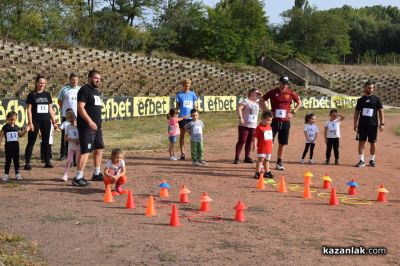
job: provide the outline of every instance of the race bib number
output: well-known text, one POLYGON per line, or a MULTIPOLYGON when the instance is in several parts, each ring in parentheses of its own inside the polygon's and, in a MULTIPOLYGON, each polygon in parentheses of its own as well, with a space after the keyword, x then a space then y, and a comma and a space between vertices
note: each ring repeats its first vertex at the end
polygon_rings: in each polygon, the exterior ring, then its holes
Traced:
POLYGON ((100 96, 98 96, 94 95, 95 105, 97 106, 101 106, 101 101, 100 96))
POLYGON ((363 108, 362 114, 363 116, 372 117, 373 115, 373 109, 369 108, 363 108))
POLYGON ((73 95, 75 96, 70 96, 69 101, 72 102, 77 101, 77 96, 73 95))
POLYGON ((265 131, 264 134, 264 140, 272 140, 273 138, 273 134, 271 130, 267 130, 269 131, 265 131))
POLYGON ((7 142, 11 142, 18 141, 18 132, 7 132, 6 134, 7 142))
POLYGON ((308 133, 308 136, 310 139, 314 139, 315 135, 314 133, 308 133))
POLYGON ((70 136, 69 137, 74 139, 78 138, 78 131, 76 130, 71 130, 70 132, 70 136))
POLYGON ((202 134, 202 127, 200 126, 195 126, 193 129, 193 134, 202 134))
POLYGON ((194 109, 193 108, 193 101, 184 101, 183 103, 183 107, 188 108, 194 109))
POLYGON ((248 118, 248 122, 252 123, 256 123, 257 121, 257 116, 255 115, 249 114, 248 118))
POLYGON ((49 111, 49 105, 45 104, 38 104, 37 107, 37 113, 43 114, 44 113, 48 113, 49 111))
POLYGON ((275 117, 280 118, 286 118, 286 115, 287 111, 283 109, 277 109, 275 112, 275 117))

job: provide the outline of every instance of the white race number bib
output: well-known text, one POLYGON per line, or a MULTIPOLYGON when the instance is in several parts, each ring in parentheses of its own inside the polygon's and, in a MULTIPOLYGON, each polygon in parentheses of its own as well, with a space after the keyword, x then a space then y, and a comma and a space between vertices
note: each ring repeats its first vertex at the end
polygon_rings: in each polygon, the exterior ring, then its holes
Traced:
POLYGON ((265 131, 264 134, 264 140, 272 140, 273 138, 273 134, 271 130, 267 130, 269 131, 265 131))
POLYGON ((372 117, 373 115, 373 109, 369 108, 363 108, 362 114, 363 116, 372 117))
POLYGON ((14 131, 16 132, 7 132, 6 134, 7 142, 11 142, 18 141, 18 132, 14 131))
POLYGON ((193 101, 184 101, 183 103, 183 107, 188 108, 194 109, 193 108, 193 101))
POLYGON ((256 123, 257 121, 257 115, 249 114, 248 117, 248 122, 251 123, 256 123))
POLYGON ((197 134, 195 135, 199 134, 202 134, 202 127, 200 126, 195 126, 193 129, 193 134, 197 134))
POLYGON ((48 113, 49 111, 49 105, 47 104, 38 104, 37 107, 37 113, 44 114, 44 113, 48 113))
POLYGON ((275 117, 280 118, 286 118, 286 115, 287 111, 283 109, 276 109, 275 113, 275 117))
POLYGON ((94 95, 95 105, 97 106, 101 106, 101 101, 100 96, 94 95))

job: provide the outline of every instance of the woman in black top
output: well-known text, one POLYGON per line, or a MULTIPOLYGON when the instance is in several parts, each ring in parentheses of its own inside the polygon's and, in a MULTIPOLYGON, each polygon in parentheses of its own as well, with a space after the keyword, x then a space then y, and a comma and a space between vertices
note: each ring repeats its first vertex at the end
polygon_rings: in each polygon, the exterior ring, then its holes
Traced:
POLYGON ((31 159, 33 147, 36 141, 39 130, 40 130, 42 138, 42 148, 44 153, 45 167, 48 168, 52 168, 51 159, 51 148, 49 141, 51 130, 52 123, 55 129, 57 128, 57 123, 52 105, 52 99, 50 93, 44 90, 46 85, 46 80, 44 76, 38 75, 36 79, 35 90, 29 93, 26 100, 27 106, 29 134, 28 135, 28 143, 25 152, 25 160, 26 162, 24 170, 31 170, 30 159, 31 159))

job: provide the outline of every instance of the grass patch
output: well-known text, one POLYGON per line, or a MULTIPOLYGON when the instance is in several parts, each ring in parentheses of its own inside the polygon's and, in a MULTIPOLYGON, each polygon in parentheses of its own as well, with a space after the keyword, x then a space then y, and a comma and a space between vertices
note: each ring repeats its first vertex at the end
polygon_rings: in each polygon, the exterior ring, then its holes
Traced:
POLYGON ((394 133, 398 136, 400 136, 400 125, 396 126, 394 129, 394 133))
POLYGON ((15 266, 25 265, 28 266, 45 265, 44 261, 40 257, 40 255, 37 247, 37 243, 34 242, 30 243, 20 236, 8 233, 0 229, 0 264, 15 266))
POLYGON ((236 251, 247 251, 251 250, 251 246, 246 244, 241 243, 237 241, 225 241, 225 240, 218 244, 218 248, 223 249, 232 249, 236 251))
POLYGON ((159 257, 160 262, 176 262, 177 260, 177 256, 169 252, 162 252, 158 254, 158 259, 159 257))
POLYGON ((52 223, 63 222, 69 221, 76 220, 76 216, 75 218, 71 213, 66 212, 62 214, 52 215, 52 214, 44 216, 41 219, 42 222, 48 222, 52 223))
POLYGON ((10 181, 9 181, 3 184, 3 187, 9 189, 15 189, 22 190, 22 186, 21 182, 15 181, 16 180, 12 180, 10 181))

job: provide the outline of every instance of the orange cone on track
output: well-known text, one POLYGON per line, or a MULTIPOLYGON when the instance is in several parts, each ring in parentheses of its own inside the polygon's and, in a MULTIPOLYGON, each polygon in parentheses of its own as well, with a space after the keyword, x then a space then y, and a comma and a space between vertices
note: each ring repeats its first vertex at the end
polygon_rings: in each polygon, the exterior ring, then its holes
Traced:
POLYGON ((303 198, 308 199, 312 198, 311 192, 310 189, 310 185, 307 183, 304 184, 304 189, 303 198))
POLYGON ((386 188, 385 189, 383 184, 381 184, 379 189, 376 190, 380 193, 378 193, 377 201, 380 202, 389 202, 386 200, 386 196, 385 194, 389 192, 386 188))
POLYGON ((238 201, 234 209, 236 210, 236 211, 235 215, 234 220, 240 222, 244 222, 245 220, 244 211, 246 207, 244 203, 242 201, 238 201))
POLYGON ((307 172, 304 173, 304 183, 307 184, 311 185, 311 177, 313 177, 313 175, 308 169, 307 172))
POLYGON ((333 205, 335 206, 339 205, 339 201, 338 201, 336 193, 336 189, 334 187, 331 189, 331 193, 329 205, 333 205))
POLYGON ((349 186, 348 193, 348 195, 355 195, 357 194, 356 189, 356 188, 358 185, 358 183, 354 181, 354 179, 351 180, 351 181, 346 184, 349 186))
POLYGON ((133 209, 135 208, 134 201, 132 193, 131 189, 130 191, 129 189, 126 203, 126 208, 129 209, 133 209))
POLYGON ((160 198, 167 198, 169 197, 169 193, 168 188, 169 190, 170 186, 166 181, 167 180, 163 180, 161 184, 159 185, 160 189, 160 198))
POLYGON ((147 216, 156 216, 156 212, 155 209, 153 196, 149 196, 148 200, 147 201, 146 209, 145 214, 147 216))
POLYGON ((107 183, 106 188, 103 201, 105 203, 110 203, 114 202, 113 199, 112 193, 111 190, 110 184, 108 184, 107 183))
POLYGON ((279 193, 287 193, 287 190, 285 181, 285 177, 283 176, 281 176, 280 182, 278 190, 279 193))
POLYGON ((207 194, 206 192, 203 192, 201 199, 201 205, 199 211, 204 212, 209 212, 210 210, 208 205, 212 200, 207 194))
POLYGON ((172 206, 172 209, 170 221, 170 226, 175 227, 181 226, 180 225, 179 219, 177 206, 174 203, 172 206))
POLYGON ((328 174, 324 174, 326 175, 321 178, 324 181, 323 186, 322 188, 325 189, 329 189, 331 187, 330 183, 332 180, 328 174))
POLYGON ((260 174, 256 187, 258 189, 263 189, 261 190, 265 189, 265 184, 264 179, 262 174, 260 174))
POLYGON ((180 191, 180 203, 189 203, 188 194, 192 192, 184 186, 186 185, 182 185, 180 191))

